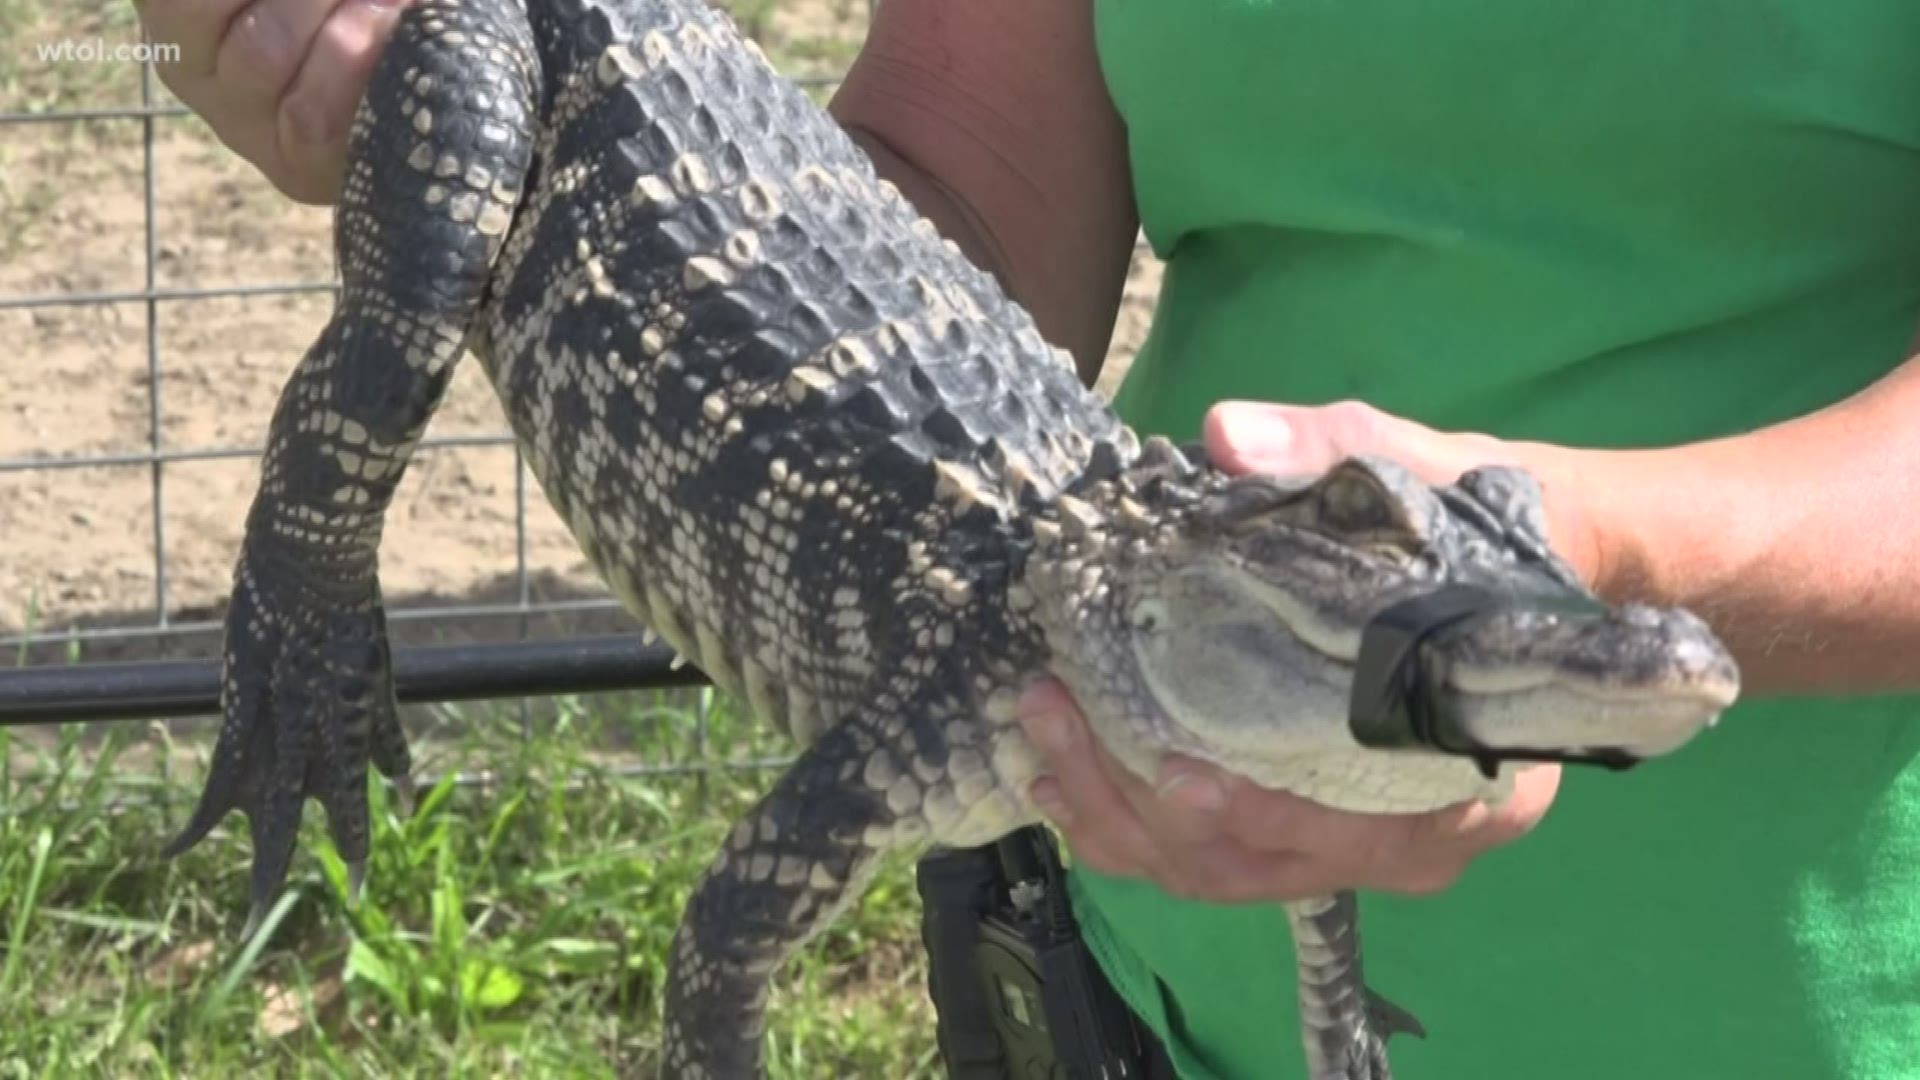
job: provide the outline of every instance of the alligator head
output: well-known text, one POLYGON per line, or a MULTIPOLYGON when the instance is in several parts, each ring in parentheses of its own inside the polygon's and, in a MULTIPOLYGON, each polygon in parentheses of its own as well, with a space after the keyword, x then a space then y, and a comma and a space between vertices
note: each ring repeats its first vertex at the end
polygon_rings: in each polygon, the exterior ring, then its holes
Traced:
POLYGON ((1601 605, 1548 543, 1539 487, 1530 474, 1510 467, 1486 467, 1434 488, 1389 461, 1357 457, 1304 482, 1257 475, 1231 477, 1194 466, 1163 440, 1150 440, 1134 469, 1061 504, 1057 530, 1043 527, 1025 578, 1060 675, 1105 743, 1127 765, 1149 778, 1161 753, 1179 751, 1337 808, 1383 812, 1431 809, 1470 798, 1504 796, 1511 769, 1486 777, 1475 760, 1430 749, 1365 749, 1349 729, 1349 706, 1364 629, 1386 608, 1457 584, 1479 587, 1497 600, 1424 649, 1426 669, 1442 685, 1460 727, 1484 748, 1618 753, 1635 759, 1671 752, 1713 721, 1738 693, 1736 665, 1705 622, 1685 610, 1601 605))

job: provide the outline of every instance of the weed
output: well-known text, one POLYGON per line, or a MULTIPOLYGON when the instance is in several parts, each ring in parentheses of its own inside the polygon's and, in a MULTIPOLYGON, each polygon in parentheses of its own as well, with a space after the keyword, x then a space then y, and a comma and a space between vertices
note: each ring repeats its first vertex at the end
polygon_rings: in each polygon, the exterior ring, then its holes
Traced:
MULTIPOLYGON (((457 743, 423 745, 426 769, 449 775, 464 768, 484 767, 490 782, 424 792, 420 807, 402 818, 374 783, 375 829, 367 894, 349 903, 344 871, 311 813, 287 893, 268 918, 268 931, 245 946, 235 940, 246 898, 250 848, 241 816, 233 816, 199 847, 173 862, 156 855, 196 798, 201 765, 170 737, 136 747, 158 758, 135 769, 118 755, 136 745, 134 726, 80 740, 78 728, 61 730, 51 745, 0 730, 0 1076, 608 1075, 645 1071, 655 1058, 668 945, 684 903, 735 816, 748 807, 770 775, 762 769, 624 776, 620 766, 637 762, 684 767, 717 760, 764 760, 788 749, 772 733, 717 700, 698 736, 683 697, 561 698, 538 706, 551 720, 522 739, 517 712, 508 707, 435 709, 436 730, 457 730, 457 743)), ((784 971, 771 1000, 767 1055, 774 1078, 934 1076, 932 1015, 926 1004, 911 865, 896 859, 869 892, 784 971)), ((138 37, 127 0, 0 0, 0 111, 121 107, 139 101, 139 69, 131 65, 44 65, 30 45, 61 37, 138 37)), ((53 138, 4 131, 10 175, 0 179, 1 255, 25 242, 27 225, 59 190, 61 157, 23 152, 53 138)), ((88 152, 137 146, 139 124, 59 124, 60 138, 88 152)), ((769 46, 775 62, 847 54, 844 44, 826 46, 811 29, 790 32, 769 46)), ((777 0, 726 3, 754 36, 767 37, 777 0)), ((800 20, 845 34, 846 18, 800 20)), ((236 207, 236 213, 267 216, 277 203, 236 207)))
MULTIPOLYGON (((198 770, 177 781, 149 781, 131 795, 116 778, 115 760, 132 737, 117 729, 98 747, 83 747, 74 729, 48 748, 2 747, 26 766, 0 770, 0 1075, 229 1075, 262 1068, 275 1074, 608 1075, 646 1071, 656 1058, 667 949, 684 903, 730 824, 771 778, 765 770, 625 777, 599 748, 617 734, 629 759, 657 764, 682 760, 693 735, 687 711, 654 695, 623 695, 624 731, 575 700, 557 702, 556 722, 523 739, 517 714, 503 708, 470 709, 461 742, 427 751, 446 774, 403 819, 378 781, 372 787, 376 825, 366 895, 349 904, 345 869, 326 841, 318 812, 310 813, 288 891, 250 947, 237 942, 251 848, 236 815, 195 850, 170 863, 154 854, 192 805, 198 770), (491 773, 487 786, 455 786, 451 771, 480 763, 491 773)), ((772 1000, 767 1053, 773 1077, 932 1076, 934 1060, 910 864, 896 859, 863 899, 782 973, 772 1000)), ((726 759, 760 758, 770 743, 762 731, 723 700, 714 702, 706 744, 726 759)))

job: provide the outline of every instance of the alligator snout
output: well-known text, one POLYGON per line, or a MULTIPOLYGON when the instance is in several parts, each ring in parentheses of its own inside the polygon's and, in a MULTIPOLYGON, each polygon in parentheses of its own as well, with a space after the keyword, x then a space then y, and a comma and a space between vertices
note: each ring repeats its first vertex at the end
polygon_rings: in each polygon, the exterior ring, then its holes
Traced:
POLYGON ((1739 676, 1734 658, 1705 621, 1688 611, 1642 605, 1583 610, 1523 609, 1489 612, 1444 645, 1449 682, 1467 692, 1497 693, 1553 683, 1622 695, 1683 696, 1729 703, 1738 690, 1739 676))
MULTIPOLYGON (((1693 612, 1638 604, 1622 606, 1613 617, 1619 626, 1613 632, 1645 636, 1648 640, 1633 652, 1645 658, 1641 676, 1653 684, 1649 689, 1676 694, 1695 694, 1703 701, 1721 708, 1729 707, 1738 696, 1741 680, 1737 662, 1707 622, 1693 612)), ((1596 642, 1596 650, 1604 652, 1607 646, 1604 641, 1596 642)))

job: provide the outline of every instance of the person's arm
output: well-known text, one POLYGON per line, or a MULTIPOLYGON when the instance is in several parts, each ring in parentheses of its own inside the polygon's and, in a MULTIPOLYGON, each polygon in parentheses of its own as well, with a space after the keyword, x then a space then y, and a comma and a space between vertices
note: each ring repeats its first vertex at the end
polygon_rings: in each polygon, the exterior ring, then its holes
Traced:
MULTIPOLYGON (((1030 0, 887 0, 830 110, 872 157, 878 170, 1033 313, 1044 336, 1072 353, 1089 384, 1097 374, 1111 335, 1137 229, 1123 127, 1106 92, 1094 49, 1091 0, 1036 3, 1030 0)), ((160 67, 160 78, 228 144, 286 194, 305 202, 330 203, 338 194, 349 124, 405 0, 133 0, 150 39, 181 45, 181 62, 160 67)))
POLYGON ((1716 627, 1742 666, 1744 691, 1750 695, 1859 694, 1920 690, 1920 359, 1909 360, 1877 384, 1829 408, 1742 435, 1665 449, 1611 452, 1520 444, 1519 458, 1567 494, 1568 514, 1587 520, 1599 558, 1594 569, 1602 595, 1692 607, 1716 627))
POLYGON ((1091 384, 1107 351, 1138 228, 1123 126, 1106 91, 1095 53, 1091 0, 967 0, 887 0, 879 9, 867 40, 831 106, 833 112, 910 200, 1033 314, 1045 338, 1074 354, 1083 378, 1091 384))
POLYGON ((1740 662, 1744 695, 1857 694, 1920 690, 1920 358, 1914 358, 1846 400, 1803 416, 1733 436, 1656 449, 1600 450, 1498 440, 1480 434, 1441 432, 1351 403, 1319 410, 1237 402, 1216 409, 1208 421, 1209 439, 1233 470, 1318 470, 1344 454, 1365 450, 1399 458, 1433 481, 1446 481, 1474 465, 1496 460, 1521 464, 1542 478, 1554 538, 1604 599, 1689 607, 1710 621, 1740 662))

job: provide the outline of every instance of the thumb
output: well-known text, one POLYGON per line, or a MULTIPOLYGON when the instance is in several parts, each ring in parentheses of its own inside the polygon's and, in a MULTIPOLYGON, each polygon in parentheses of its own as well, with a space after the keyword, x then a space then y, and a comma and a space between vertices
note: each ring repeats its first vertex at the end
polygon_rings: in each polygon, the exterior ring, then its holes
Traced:
POLYGON ((1282 476, 1318 476, 1346 458, 1358 455, 1377 456, 1398 462, 1430 483, 1451 483, 1463 472, 1476 466, 1514 461, 1512 451, 1499 441, 1473 433, 1444 433, 1359 402, 1341 402, 1315 407, 1227 400, 1211 408, 1202 427, 1208 456, 1230 474, 1253 472, 1282 476))
POLYGON ((1203 424, 1203 438, 1209 458, 1231 474, 1254 472, 1282 476, 1311 476, 1321 474, 1354 452, 1391 452, 1382 415, 1362 405, 1340 404, 1315 408, 1262 402, 1226 401, 1211 408, 1203 424))

